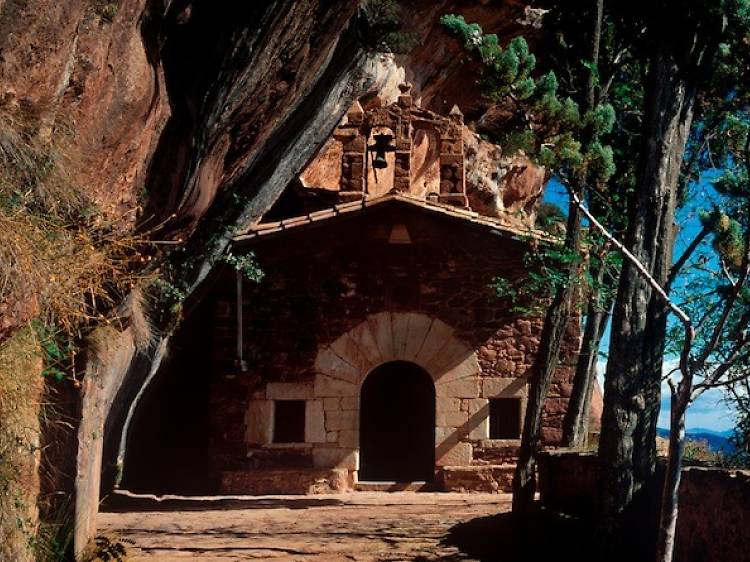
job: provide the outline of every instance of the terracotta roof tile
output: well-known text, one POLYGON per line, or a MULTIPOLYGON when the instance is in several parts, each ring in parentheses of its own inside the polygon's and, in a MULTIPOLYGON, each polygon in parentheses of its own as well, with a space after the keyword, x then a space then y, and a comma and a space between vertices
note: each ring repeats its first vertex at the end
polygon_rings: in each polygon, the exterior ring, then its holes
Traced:
POLYGON ((334 207, 335 210, 339 212, 344 212, 359 209, 364 207, 364 200, 359 200, 351 202, 336 204, 334 207))
POLYGON ((291 227, 296 226, 307 223, 311 220, 307 215, 303 216, 295 217, 284 220, 281 222, 281 226, 285 229, 291 227))
POLYGON ((474 211, 460 208, 446 204, 416 198, 403 194, 389 194, 379 197, 338 204, 331 208, 311 213, 307 215, 287 219, 281 222, 263 223, 252 226, 244 234, 234 237, 235 241, 245 241, 253 238, 291 229, 308 224, 333 218, 338 215, 355 212, 392 201, 396 201, 424 209, 431 212, 460 219, 475 224, 489 228, 500 233, 504 233, 519 237, 529 236, 541 240, 555 240, 555 238, 536 230, 526 229, 510 225, 505 222, 500 218, 483 216, 474 211))
POLYGON ((261 223, 260 223, 251 228, 257 231, 271 229, 276 229, 281 226, 282 223, 279 221, 275 221, 277 222, 261 223))
POLYGON ((328 218, 334 217, 336 214, 335 210, 331 209, 325 209, 325 210, 314 212, 308 215, 310 221, 315 221, 322 220, 328 218))

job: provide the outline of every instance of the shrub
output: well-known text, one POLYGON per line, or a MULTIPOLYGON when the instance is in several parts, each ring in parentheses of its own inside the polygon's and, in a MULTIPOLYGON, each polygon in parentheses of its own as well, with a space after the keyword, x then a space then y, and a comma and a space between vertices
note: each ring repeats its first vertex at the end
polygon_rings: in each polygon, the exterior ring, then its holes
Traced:
POLYGON ((370 49, 383 52, 398 53, 406 53, 413 49, 419 40, 416 33, 403 31, 399 6, 397 0, 367 0, 360 8, 359 23, 361 38, 364 44, 370 49))

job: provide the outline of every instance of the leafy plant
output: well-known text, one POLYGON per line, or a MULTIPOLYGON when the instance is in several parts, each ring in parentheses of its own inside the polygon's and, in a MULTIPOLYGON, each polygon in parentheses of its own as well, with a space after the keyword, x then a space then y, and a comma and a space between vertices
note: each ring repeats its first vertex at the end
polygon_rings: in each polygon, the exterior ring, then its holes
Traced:
POLYGON ((395 53, 407 53, 416 46, 418 39, 417 33, 404 31, 401 20, 399 4, 397 0, 367 0, 362 6, 359 13, 360 32, 363 43, 370 48, 377 51, 395 53))
POLYGON ((598 104, 582 114, 579 104, 573 98, 560 96, 557 75, 551 71, 535 77, 536 58, 523 37, 515 37, 503 48, 496 34, 485 34, 479 24, 466 22, 462 15, 447 14, 440 21, 447 31, 461 42, 464 48, 480 65, 480 83, 486 96, 500 106, 505 117, 501 124, 488 132, 493 141, 501 145, 507 153, 522 152, 534 159, 551 173, 585 177, 591 184, 606 183, 615 172, 613 148, 601 140, 612 131, 615 121, 615 109, 608 103, 598 104))
POLYGON ((547 242, 539 244, 532 250, 525 253, 523 260, 526 274, 522 278, 512 279, 499 276, 494 279, 491 285, 499 299, 508 299, 511 303, 511 312, 528 316, 542 315, 549 300, 558 289, 568 284, 567 266, 583 266, 583 259, 579 253, 567 250, 563 247, 547 242))
POLYGON ((248 253, 241 255, 228 254, 223 256, 222 260, 239 272, 248 280, 254 282, 259 282, 263 279, 264 274, 257 262, 253 252, 248 252, 248 253))
POLYGON ((93 8, 105 23, 111 23, 116 16, 119 10, 119 5, 115 2, 110 2, 106 0, 92 0, 93 8))
POLYGON ((536 218, 535 225, 538 228, 552 234, 557 235, 561 234, 564 230, 566 217, 561 209, 557 205, 543 202, 539 207, 536 218))
POLYGON ((94 562, 98 561, 105 562, 122 562, 126 561, 127 551, 126 545, 131 545, 135 544, 133 540, 121 538, 114 538, 100 535, 94 539, 89 552, 85 558, 88 562, 94 562))

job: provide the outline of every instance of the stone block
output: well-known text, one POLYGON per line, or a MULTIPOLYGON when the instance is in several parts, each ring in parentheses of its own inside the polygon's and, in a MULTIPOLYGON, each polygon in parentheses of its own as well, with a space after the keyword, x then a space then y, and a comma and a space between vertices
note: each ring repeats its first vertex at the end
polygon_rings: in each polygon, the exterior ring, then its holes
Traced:
POLYGON ((496 361, 494 365, 495 369, 503 374, 510 375, 514 374, 516 371, 516 365, 513 361, 506 359, 501 358, 496 361))
MULTIPOLYGON (((383 362, 376 340, 371 331, 369 322, 362 322, 350 332, 351 337, 356 343, 362 355, 367 359, 370 369, 375 366, 383 362)), ((366 370, 362 375, 363 377, 366 373, 366 370)))
POLYGON ((454 147, 453 149, 450 145, 443 148, 447 148, 450 149, 440 154, 440 166, 449 166, 456 165, 460 166, 463 162, 463 156, 457 153, 456 152, 454 147))
POLYGON ((528 383, 526 378, 484 377, 482 381, 482 397, 487 398, 514 397, 526 397, 528 392, 528 383))
POLYGON ((459 358, 453 355, 447 356, 442 355, 437 358, 434 364, 427 367, 433 372, 440 373, 436 378, 436 384, 441 384, 475 376, 480 374, 481 370, 477 358, 470 349, 464 346, 460 347, 452 347, 451 353, 455 353, 458 349, 462 349, 462 357, 459 358))
POLYGON ((469 415, 473 415, 483 410, 488 409, 489 401, 483 398, 474 398, 472 399, 467 399, 464 401, 469 415))
POLYGON ((266 391, 265 386, 263 387, 253 391, 250 395, 250 399, 261 400, 266 399, 266 391))
POLYGON ((436 397, 436 413, 445 412, 456 412, 461 411, 461 399, 457 398, 443 397, 436 397))
POLYGON ((552 415, 558 415, 567 413, 569 399, 565 398, 550 398, 545 401, 544 408, 545 414, 552 415))
POLYGON ((348 126, 345 125, 337 127, 334 131, 334 138, 342 143, 346 143, 351 141, 351 139, 360 134, 356 127, 348 126))
POLYGON ((445 447, 446 448, 439 447, 436 453, 436 465, 441 467, 446 466, 467 466, 471 465, 472 459, 472 452, 473 448, 471 444, 463 442, 459 442, 445 447))
POLYGON ((404 151, 410 151, 412 147, 412 143, 410 139, 397 139, 396 144, 396 146, 397 150, 404 151))
POLYGON ((454 337, 451 337, 443 343, 429 359, 425 365, 437 373, 442 373, 446 372, 461 362, 467 357, 471 356, 473 352, 469 347, 454 337))
POLYGON ((335 431, 331 431, 333 432, 327 432, 326 435, 326 441, 329 443, 337 443, 339 439, 339 432, 335 431))
POLYGON ((406 313, 392 313, 393 354, 396 359, 405 359, 405 350, 409 336, 409 325, 410 315, 406 313))
POLYGON ((562 428, 542 427, 541 432, 541 440, 544 445, 550 446, 559 445, 562 441, 562 428))
POLYGON ((455 411, 449 411, 447 412, 440 412, 436 413, 436 426, 441 427, 459 428, 465 425, 469 420, 469 415, 467 412, 455 411))
POLYGON ((365 152, 365 140, 363 136, 354 136, 347 144, 347 150, 354 152, 365 152))
POLYGON ((313 449, 313 463, 315 468, 337 468, 355 470, 359 470, 359 454, 357 450, 338 447, 318 446, 313 449))
POLYGON ((325 419, 326 429, 329 431, 352 430, 358 428, 359 414, 357 411, 329 411, 325 413, 325 419))
POLYGON ((315 367, 316 372, 322 374, 338 379, 353 383, 359 381, 359 371, 353 366, 345 361, 329 348, 323 348, 318 353, 316 358, 315 367))
POLYGON ((527 336, 532 336, 532 328, 531 321, 527 320, 519 319, 516 323, 517 328, 522 335, 527 336))
POLYGON ((309 400, 306 402, 305 421, 305 442, 310 443, 322 443, 326 442, 325 420, 322 400, 309 400))
POLYGON ((333 410, 337 410, 341 409, 341 398, 335 397, 328 397, 323 399, 323 407, 325 411, 333 410))
POLYGON ((267 444, 272 442, 273 438, 273 425, 274 405, 272 400, 250 400, 248 403, 245 418, 245 442, 252 444, 267 444))
POLYGON ((359 410, 359 396, 346 396, 341 398, 340 409, 344 411, 348 411, 359 410))
POLYGON ((355 100, 350 107, 347 112, 347 123, 351 125, 359 125, 362 121, 364 117, 364 110, 362 106, 358 100, 355 100))
POLYGON ((287 383, 271 382, 266 385, 266 398, 276 400, 304 400, 312 398, 314 390, 313 383, 297 383, 293 382, 287 383))
POLYGON ((306 468, 293 470, 285 469, 235 470, 222 472, 219 488, 220 493, 227 494, 248 494, 252 495, 275 494, 320 494, 346 491, 351 489, 353 483, 350 477, 350 471, 346 469, 325 469, 306 468))
POLYGON ((403 359, 411 361, 416 357, 422 346, 432 323, 432 318, 422 314, 413 313, 409 313, 408 336, 403 352, 403 359))
POLYGON ((341 447, 348 448, 355 448, 359 447, 359 430, 341 430, 339 434, 338 442, 341 447))
POLYGON ((561 397, 567 398, 571 398, 573 388, 573 384, 571 383, 563 383, 561 384, 560 385, 560 393, 561 397))
POLYGON ((436 385, 436 395, 442 397, 467 398, 476 398, 480 396, 481 390, 481 380, 477 375, 472 377, 456 380, 442 384, 439 381, 436 385))
POLYGON ((494 465, 454 467, 447 467, 441 470, 438 476, 443 491, 460 492, 470 491, 475 492, 495 493, 512 491, 512 482, 514 471, 514 465, 494 465))
POLYGON ((354 367, 357 371, 356 381, 359 381, 371 367, 371 363, 369 359, 361 350, 357 342, 347 333, 335 340, 330 346, 331 350, 348 364, 354 367))
POLYGON ((396 359, 394 352, 392 331, 391 318, 391 313, 384 312, 368 317, 368 322, 370 326, 370 330, 375 340, 382 361, 388 361, 396 359))
POLYGON ((437 448, 456 443, 459 441, 459 433, 456 428, 450 427, 436 427, 435 432, 435 443, 437 448))
POLYGON ((473 440, 489 439, 489 400, 480 398, 478 399, 471 399, 467 401, 469 418, 469 438, 473 440))
POLYGON ((355 384, 335 378, 324 375, 317 375, 315 379, 314 388, 314 393, 315 397, 351 396, 357 394, 357 387, 355 384))
POLYGON ((432 323, 421 347, 415 358, 415 362, 422 366, 430 365, 442 349, 453 336, 453 329, 440 320, 434 319, 432 323))

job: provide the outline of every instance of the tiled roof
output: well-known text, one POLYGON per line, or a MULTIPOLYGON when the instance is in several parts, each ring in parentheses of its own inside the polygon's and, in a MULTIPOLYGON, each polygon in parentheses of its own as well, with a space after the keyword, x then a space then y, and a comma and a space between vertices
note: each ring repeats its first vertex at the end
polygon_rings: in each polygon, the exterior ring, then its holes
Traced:
POLYGON ((390 202, 396 202, 422 209, 440 215, 459 219, 516 238, 530 238, 551 241, 556 240, 546 233, 536 230, 510 225, 499 218, 483 216, 476 212, 454 206, 412 197, 404 194, 389 194, 377 198, 360 200, 338 204, 330 208, 300 216, 274 222, 255 224, 243 233, 235 236, 234 242, 242 242, 269 235, 285 232, 299 227, 345 215, 360 212, 366 209, 390 202))

